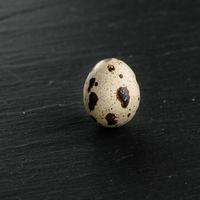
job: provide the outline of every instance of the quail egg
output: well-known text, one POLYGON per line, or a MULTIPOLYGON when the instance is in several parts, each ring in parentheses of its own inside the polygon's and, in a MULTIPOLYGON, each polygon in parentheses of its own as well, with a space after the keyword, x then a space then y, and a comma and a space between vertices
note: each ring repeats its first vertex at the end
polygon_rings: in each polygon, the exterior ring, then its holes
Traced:
POLYGON ((135 74, 132 70, 126 63, 121 60, 114 58, 110 58, 99 61, 93 68, 88 75, 85 82, 83 90, 83 98, 84 106, 87 112, 96 122, 105 127, 119 127, 125 124, 131 120, 134 116, 139 106, 140 98, 140 91, 139 86, 137 82, 135 74))

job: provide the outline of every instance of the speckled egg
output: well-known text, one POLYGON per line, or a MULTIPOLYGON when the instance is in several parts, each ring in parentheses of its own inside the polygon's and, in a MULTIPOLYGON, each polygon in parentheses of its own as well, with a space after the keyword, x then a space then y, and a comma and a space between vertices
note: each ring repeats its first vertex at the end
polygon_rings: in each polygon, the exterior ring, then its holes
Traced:
POLYGON ((89 74, 85 82, 83 90, 83 96, 84 106, 89 115, 98 123, 105 127, 117 127, 121 126, 125 124, 131 120, 135 114, 139 106, 140 98, 140 92, 138 84, 134 73, 130 67, 126 63, 121 60, 114 58, 109 58, 101 61, 96 64, 89 74))

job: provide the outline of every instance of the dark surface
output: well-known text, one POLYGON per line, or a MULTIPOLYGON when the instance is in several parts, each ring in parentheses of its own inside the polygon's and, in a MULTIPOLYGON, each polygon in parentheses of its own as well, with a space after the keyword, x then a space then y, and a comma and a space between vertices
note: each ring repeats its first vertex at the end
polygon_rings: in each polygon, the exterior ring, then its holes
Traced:
POLYGON ((104 200, 130 199, 139 200, 149 199, 170 200, 176 199, 183 200, 200 200, 200 192, 200 80, 200 1, 165 1, 119 1, 111 0, 107 1, 43 0, 0 0, 0 200, 31 200, 35 199, 104 200), (82 105, 82 87, 87 74, 96 62, 107 57, 117 57, 128 63, 136 72, 142 95, 140 108, 135 119, 122 128, 111 130, 100 128, 86 115, 82 105))

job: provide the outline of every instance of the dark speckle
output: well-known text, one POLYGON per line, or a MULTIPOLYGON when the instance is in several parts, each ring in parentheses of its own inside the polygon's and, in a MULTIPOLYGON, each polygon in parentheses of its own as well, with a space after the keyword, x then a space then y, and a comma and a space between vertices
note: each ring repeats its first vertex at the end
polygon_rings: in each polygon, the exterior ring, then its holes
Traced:
POLYGON ((90 110, 91 111, 95 109, 96 104, 98 100, 98 98, 96 94, 97 93, 91 92, 89 96, 89 101, 88 106, 90 110))
POLYGON ((123 78, 123 74, 119 74, 119 77, 122 78, 123 78))
POLYGON ((128 113, 127 117, 130 117, 131 113, 128 113))
POLYGON ((107 67, 110 72, 114 71, 115 69, 116 68, 112 65, 108 65, 107 67))
POLYGON ((107 120, 107 124, 110 125, 115 125, 117 122, 115 114, 111 113, 108 113, 105 118, 107 120))
POLYGON ((140 101, 140 97, 138 97, 138 101, 140 101))
POLYGON ((98 82, 95 82, 95 86, 98 86, 98 82))
POLYGON ((96 118, 94 116, 90 115, 91 118, 96 122, 97 122, 96 118))
POLYGON ((124 108, 126 108, 128 106, 130 98, 128 89, 126 88, 128 87, 120 87, 117 91, 117 99, 121 102, 121 106, 124 108))
POLYGON ((95 81, 95 78, 91 78, 89 82, 88 93, 89 93, 91 89, 94 85, 95 81))

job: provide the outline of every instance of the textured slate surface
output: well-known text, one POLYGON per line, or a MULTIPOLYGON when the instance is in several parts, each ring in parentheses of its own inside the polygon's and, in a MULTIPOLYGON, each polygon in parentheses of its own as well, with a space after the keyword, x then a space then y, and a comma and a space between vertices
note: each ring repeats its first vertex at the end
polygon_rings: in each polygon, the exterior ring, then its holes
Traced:
POLYGON ((200 1, 177 1, 168 0, 156 1, 119 1, 111 0, 107 1, 37 0, 1 0, 0 5, 0 199, 5 200, 65 199, 74 200, 135 199, 170 200, 174 199, 187 200, 200 200, 200 79, 200 1), (109 130, 97 126, 86 114, 82 105, 82 87, 88 72, 96 62, 105 57, 117 57, 128 63, 135 70, 141 89, 141 106, 134 120, 121 129, 109 130))

